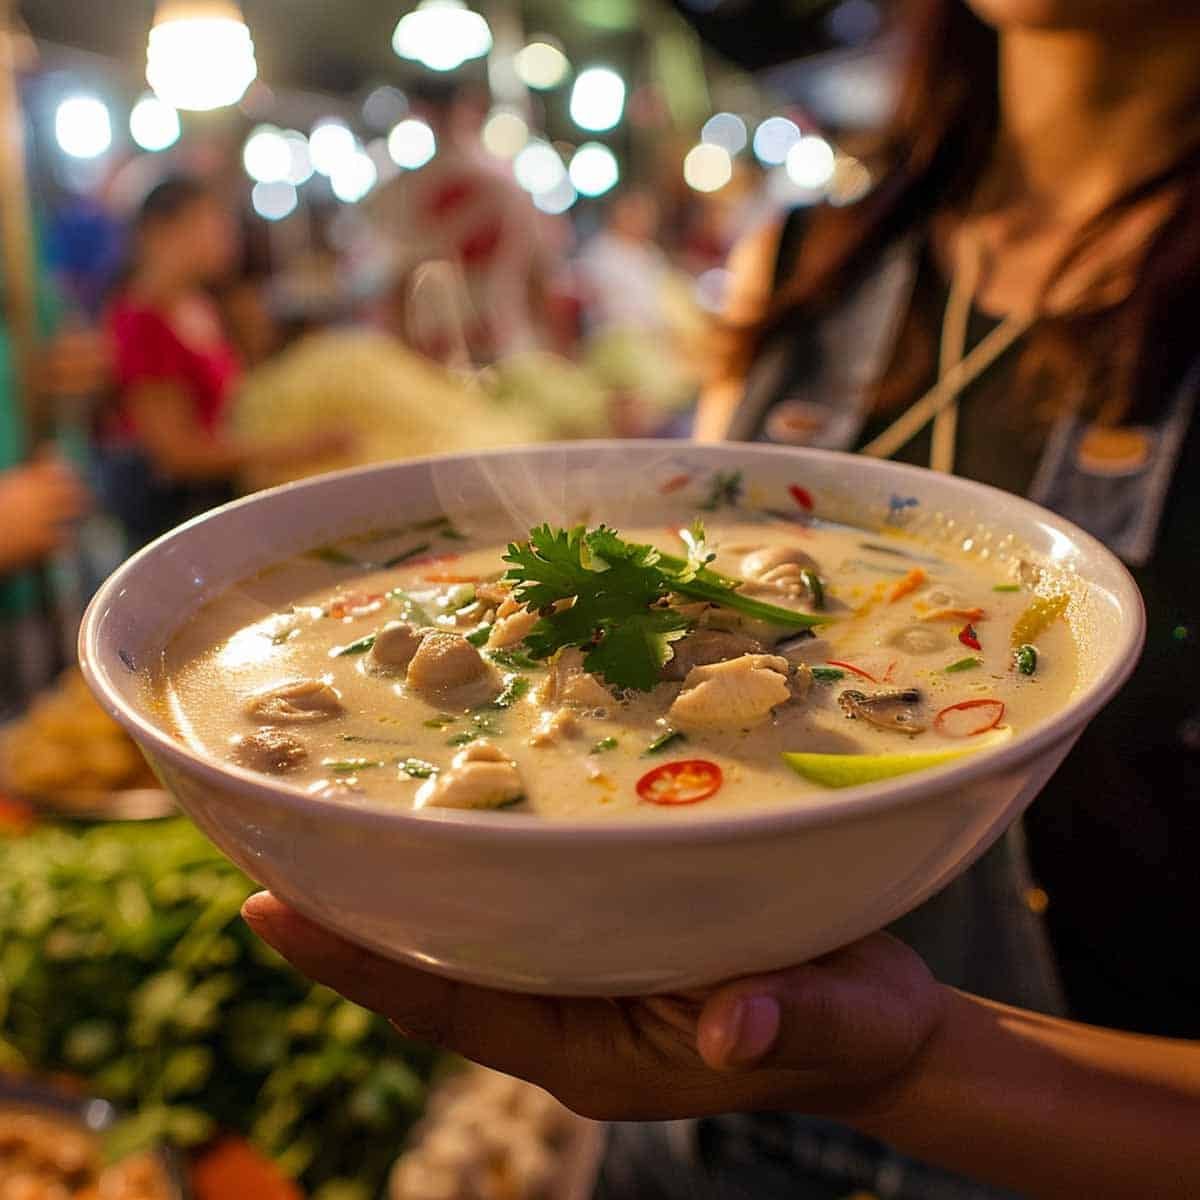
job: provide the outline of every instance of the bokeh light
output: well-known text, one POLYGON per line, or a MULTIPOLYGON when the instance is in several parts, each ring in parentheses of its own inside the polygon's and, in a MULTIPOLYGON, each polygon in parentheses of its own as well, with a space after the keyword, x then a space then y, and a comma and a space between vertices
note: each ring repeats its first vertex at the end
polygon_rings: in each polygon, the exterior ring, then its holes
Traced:
POLYGON ((792 148, 802 137, 801 131, 794 121, 782 117, 771 117, 761 123, 755 133, 753 147, 755 155, 764 166, 778 166, 784 164, 792 148))
POLYGON ((610 148, 602 144, 593 142, 582 145, 572 158, 569 168, 569 179, 574 188, 581 194, 588 197, 600 197, 613 189, 620 180, 620 168, 617 158, 610 148))
POLYGON ((94 159, 106 153, 112 145, 113 135, 110 113, 103 101, 91 95, 75 95, 60 101, 55 114, 55 136, 60 149, 70 157, 81 159, 94 159))
POLYGON ((378 179, 378 173, 374 163, 369 155, 364 149, 356 148, 354 154, 341 161, 330 177, 330 182, 334 195, 344 203, 353 204, 362 200, 372 190, 378 179))
POLYGON ((568 177, 564 175, 562 179, 551 189, 533 194, 533 202, 539 210, 550 215, 560 215, 568 211, 578 200, 578 193, 568 177))
POLYGON ((789 150, 786 160, 786 168, 788 175, 797 186, 809 189, 824 189, 833 178, 836 162, 836 157, 832 147, 823 137, 809 134, 800 138, 789 150))
POLYGON ((593 67, 584 71, 576 78, 570 101, 570 114, 573 120, 580 128, 594 132, 604 132, 613 128, 621 121, 624 111, 627 87, 619 74, 607 67, 593 67))
POLYGON ((258 183, 287 182, 291 169, 291 149, 280 130, 272 126, 263 125, 252 131, 243 148, 243 165, 248 175, 258 183))
POLYGON ((514 172, 518 182, 524 189, 534 195, 550 193, 567 178, 567 171, 557 151, 546 142, 532 141, 519 153, 514 161, 514 172))
POLYGON ((570 71, 570 61, 559 47, 547 41, 539 40, 527 45, 516 55, 514 65, 517 75, 526 86, 536 90, 551 90, 563 83, 570 71))
POLYGON ((504 159, 513 159, 525 146, 529 141, 530 133, 527 123, 519 114, 510 110, 499 109, 492 112, 483 126, 481 136, 484 147, 494 156, 504 159))
POLYGON ((415 118, 411 118, 398 123, 389 134, 387 145, 389 154, 397 166, 410 170, 416 170, 425 165, 435 156, 437 149, 436 137, 431 127, 425 122, 415 118))
POLYGON ((703 144, 694 147, 688 154, 684 163, 684 178, 689 187, 699 192, 708 193, 715 192, 726 186, 733 178, 733 166, 732 159, 728 151, 719 146, 703 144))
POLYGON ((354 155, 357 149, 357 142, 353 133, 343 122, 333 120, 319 122, 312 130, 309 139, 309 153, 312 167, 323 175, 330 176, 348 159, 354 155))
POLYGON ((295 186, 286 181, 258 182, 251 191, 251 199, 254 210, 260 217, 270 221, 282 220, 294 212, 298 204, 298 194, 295 186))
POLYGON ((299 186, 307 182, 313 175, 315 170, 311 159, 308 140, 300 131, 288 130, 281 135, 287 146, 289 155, 289 166, 285 179, 294 186, 299 186))
POLYGON ((701 143, 719 146, 734 156, 745 150, 749 141, 749 133, 745 121, 736 114, 725 112, 714 115, 704 126, 701 133, 701 143))
POLYGON ((181 125, 178 111, 152 94, 145 94, 135 103, 130 114, 129 124, 131 137, 140 148, 149 152, 163 151, 175 144, 181 136, 181 125))

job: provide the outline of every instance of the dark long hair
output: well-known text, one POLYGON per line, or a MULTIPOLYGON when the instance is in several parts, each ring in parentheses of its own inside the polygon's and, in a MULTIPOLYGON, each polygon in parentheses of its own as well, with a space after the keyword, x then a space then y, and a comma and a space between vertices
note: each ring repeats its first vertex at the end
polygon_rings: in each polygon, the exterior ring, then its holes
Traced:
MULTIPOLYGON (((801 312, 815 313, 852 278, 869 267, 884 246, 905 232, 925 227, 934 215, 963 209, 990 161, 999 126, 999 39, 995 30, 976 17, 962 0, 907 0, 901 19, 907 40, 907 61, 893 118, 881 136, 878 157, 887 167, 882 183, 858 205, 822 210, 763 322, 735 337, 743 363, 801 312)), ((1174 198, 1170 215, 1141 249, 1131 289, 1117 301, 1084 300, 1079 311, 1044 317, 1026 339, 1021 358, 1021 379, 1042 378, 1041 392, 1065 404, 1087 391, 1086 414, 1108 425, 1151 419, 1169 398, 1169 389, 1196 354, 1195 315, 1200 297, 1200 135, 1196 147, 1132 187, 1083 229, 1054 274, 1071 264, 1123 214, 1150 197, 1166 193, 1174 198)), ((932 363, 932 347, 920 356, 932 363)))

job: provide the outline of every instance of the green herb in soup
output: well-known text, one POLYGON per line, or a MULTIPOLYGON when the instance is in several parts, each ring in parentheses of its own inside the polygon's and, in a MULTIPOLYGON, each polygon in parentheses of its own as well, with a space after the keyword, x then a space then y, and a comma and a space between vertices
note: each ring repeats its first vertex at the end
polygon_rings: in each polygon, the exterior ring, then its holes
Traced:
POLYGON ((450 553, 426 554, 417 526, 339 543, 280 563, 215 599, 180 630, 165 654, 161 698, 183 738, 214 756, 281 778, 328 802, 485 810, 601 820, 614 813, 666 820, 670 812, 804 804, 806 794, 884 779, 948 763, 1016 735, 1065 704, 1075 685, 1075 649, 1067 616, 1069 600, 1041 578, 1013 586, 1011 568, 900 535, 719 510, 705 524, 620 531, 606 526, 532 529, 525 540, 505 545, 478 544, 445 521, 423 523, 450 553))

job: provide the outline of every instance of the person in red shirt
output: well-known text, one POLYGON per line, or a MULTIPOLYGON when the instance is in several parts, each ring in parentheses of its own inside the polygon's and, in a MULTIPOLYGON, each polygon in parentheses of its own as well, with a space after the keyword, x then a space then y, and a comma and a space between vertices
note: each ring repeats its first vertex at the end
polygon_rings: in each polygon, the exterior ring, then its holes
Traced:
POLYGON ((248 468, 322 457, 334 449, 329 435, 259 444, 232 435, 224 424, 242 369, 208 289, 231 272, 239 245, 233 216, 201 180, 178 176, 160 183, 146 197, 135 223, 133 265, 107 316, 114 349, 117 398, 104 430, 103 498, 121 520, 133 545, 143 544, 193 515, 232 497, 235 478, 248 468))

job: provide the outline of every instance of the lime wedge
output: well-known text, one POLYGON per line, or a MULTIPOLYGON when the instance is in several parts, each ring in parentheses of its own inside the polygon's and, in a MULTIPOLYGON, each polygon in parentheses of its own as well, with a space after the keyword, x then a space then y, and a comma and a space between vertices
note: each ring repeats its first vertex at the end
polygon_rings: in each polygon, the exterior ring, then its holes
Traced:
POLYGON ((798 773, 811 782, 830 788, 846 788, 880 781, 948 764, 983 750, 993 748, 1011 739, 1013 735, 1012 727, 1002 727, 971 740, 970 745, 960 749, 921 752, 868 755, 841 754, 785 753, 782 758, 798 773))

